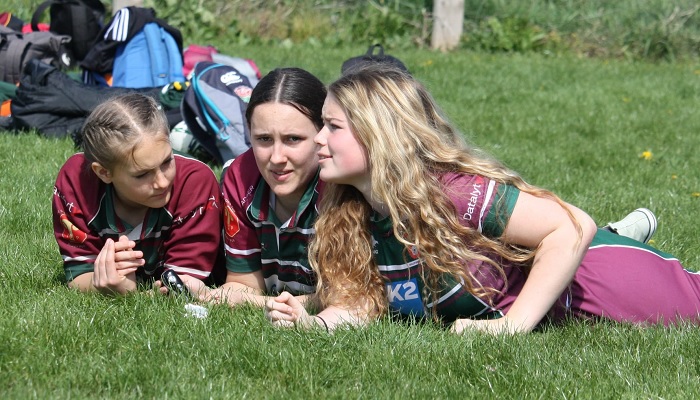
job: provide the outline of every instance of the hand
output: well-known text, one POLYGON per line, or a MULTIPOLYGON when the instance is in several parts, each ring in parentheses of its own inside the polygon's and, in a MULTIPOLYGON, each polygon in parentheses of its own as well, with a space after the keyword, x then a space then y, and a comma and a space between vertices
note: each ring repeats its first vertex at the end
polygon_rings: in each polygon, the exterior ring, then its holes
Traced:
POLYGON ((288 292, 283 292, 276 297, 268 299, 265 303, 265 316, 271 321, 274 326, 285 327, 291 327, 298 325, 306 328, 314 325, 313 317, 310 316, 300 301, 288 292))
POLYGON ((96 258, 94 264, 94 271, 92 275, 92 284, 94 288, 101 292, 106 294, 125 293, 136 289, 136 285, 135 272, 138 267, 143 264, 144 260, 136 257, 138 256, 142 257, 142 253, 129 250, 133 247, 133 242, 129 242, 123 235, 116 244, 112 239, 107 239, 102 249, 96 258))
POLYGON ((451 332, 461 334, 468 332, 479 331, 491 334, 513 334, 519 332, 519 331, 505 315, 503 318, 485 320, 459 319, 454 322, 451 329, 451 332))
POLYGON ((137 268, 145 264, 142 251, 132 250, 136 245, 134 241, 129 240, 126 236, 123 235, 119 237, 119 241, 114 244, 115 258, 115 266, 118 272, 122 275, 127 275, 130 273, 135 272, 137 268))

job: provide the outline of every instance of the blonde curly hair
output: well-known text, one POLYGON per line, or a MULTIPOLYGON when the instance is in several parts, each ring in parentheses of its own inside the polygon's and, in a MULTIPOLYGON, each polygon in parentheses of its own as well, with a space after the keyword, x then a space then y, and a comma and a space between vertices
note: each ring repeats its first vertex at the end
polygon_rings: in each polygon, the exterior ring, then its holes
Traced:
MULTIPOLYGON (((479 232, 460 223, 454 205, 446 195, 439 179, 442 174, 452 172, 485 176, 498 182, 513 185, 523 191, 537 196, 551 198, 563 205, 562 201, 551 192, 529 185, 516 173, 482 151, 467 144, 463 137, 443 116, 431 95, 419 82, 403 71, 384 66, 370 66, 347 73, 329 86, 329 92, 345 112, 349 126, 359 142, 367 150, 373 196, 387 206, 392 220, 395 237, 408 247, 416 246, 422 261, 422 278, 426 283, 425 298, 437 299, 439 282, 448 274, 463 282, 465 289, 476 296, 487 297, 494 289, 482 287, 465 266, 474 259, 490 264, 505 278, 504 269, 493 260, 500 258, 527 268, 534 257, 535 249, 523 249, 499 239, 490 239, 479 232)), ((388 308, 384 282, 373 257, 369 218, 373 210, 361 193, 353 186, 328 183, 325 187, 318 220, 315 225, 316 235, 309 247, 309 259, 318 276, 318 297, 324 306, 335 305, 366 308, 376 315, 383 314, 388 308)))

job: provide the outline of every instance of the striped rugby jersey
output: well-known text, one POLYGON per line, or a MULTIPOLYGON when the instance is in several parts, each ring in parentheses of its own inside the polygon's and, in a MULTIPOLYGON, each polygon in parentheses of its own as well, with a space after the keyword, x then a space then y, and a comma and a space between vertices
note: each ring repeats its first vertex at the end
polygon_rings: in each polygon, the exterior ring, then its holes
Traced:
MULTIPOLYGON (((381 275, 385 278, 387 295, 391 311, 405 316, 412 315, 420 317, 430 315, 434 312, 444 321, 448 322, 460 318, 492 318, 501 316, 501 312, 480 299, 470 294, 452 276, 445 276, 436 300, 432 294, 426 295, 425 286, 420 274, 422 266, 419 256, 414 249, 408 249, 394 236, 391 218, 374 214, 371 219, 374 255, 381 275)), ((452 201, 463 225, 473 228, 495 239, 501 235, 518 197, 520 191, 512 186, 500 184, 483 177, 463 174, 448 173, 441 177, 444 191, 452 201)), ((480 263, 474 262, 467 266, 485 287, 498 287, 504 285, 490 268, 480 268, 480 263)))
POLYGON ((155 276, 157 280, 164 266, 170 268, 181 274, 187 274, 203 280, 210 276, 221 249, 221 230, 222 222, 220 190, 215 176, 210 168, 199 161, 174 154, 176 174, 173 184, 171 199, 165 207, 148 211, 141 225, 133 227, 120 219, 115 212, 113 186, 102 182, 90 168, 89 163, 81 152, 68 159, 58 174, 53 195, 53 217, 54 233, 62 256, 66 278, 69 282, 81 274, 93 271, 93 263, 108 237, 118 242, 119 235, 126 235, 137 243, 135 249, 143 251, 146 264, 137 270, 137 280, 143 284, 155 276))
POLYGON ((318 215, 317 204, 322 184, 316 175, 307 188, 296 211, 286 223, 278 220, 270 205, 271 190, 259 172, 251 149, 234 160, 224 172, 222 186, 224 202, 224 238, 227 269, 232 272, 241 273, 262 271, 267 293, 272 294, 287 291, 295 295, 309 294, 315 292, 316 276, 309 266, 307 248, 311 237, 315 232, 313 225, 318 215))

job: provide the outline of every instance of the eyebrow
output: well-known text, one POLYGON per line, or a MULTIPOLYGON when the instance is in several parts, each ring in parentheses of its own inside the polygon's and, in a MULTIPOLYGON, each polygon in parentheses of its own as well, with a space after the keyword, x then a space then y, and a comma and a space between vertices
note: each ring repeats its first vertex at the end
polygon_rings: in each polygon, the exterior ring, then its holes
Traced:
POLYGON ((158 165, 151 168, 146 168, 138 169, 132 172, 133 175, 141 175, 141 174, 149 172, 159 167, 175 157, 172 151, 166 158, 161 161, 158 165))

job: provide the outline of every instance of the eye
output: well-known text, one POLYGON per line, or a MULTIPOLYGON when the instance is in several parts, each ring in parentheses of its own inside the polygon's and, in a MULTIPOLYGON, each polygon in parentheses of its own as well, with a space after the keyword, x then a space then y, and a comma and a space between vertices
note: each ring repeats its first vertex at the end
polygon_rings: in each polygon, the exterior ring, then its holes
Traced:
POLYGON ((291 143, 298 143, 303 141, 304 139, 304 138, 297 136, 291 136, 286 139, 286 140, 291 143))
POLYGON ((170 168, 173 163, 174 159, 172 156, 165 161, 163 163, 161 166, 161 171, 165 171, 170 168))
POLYGON ((255 138, 256 142, 263 143, 269 143, 273 140, 269 137, 265 136, 258 136, 255 138))

